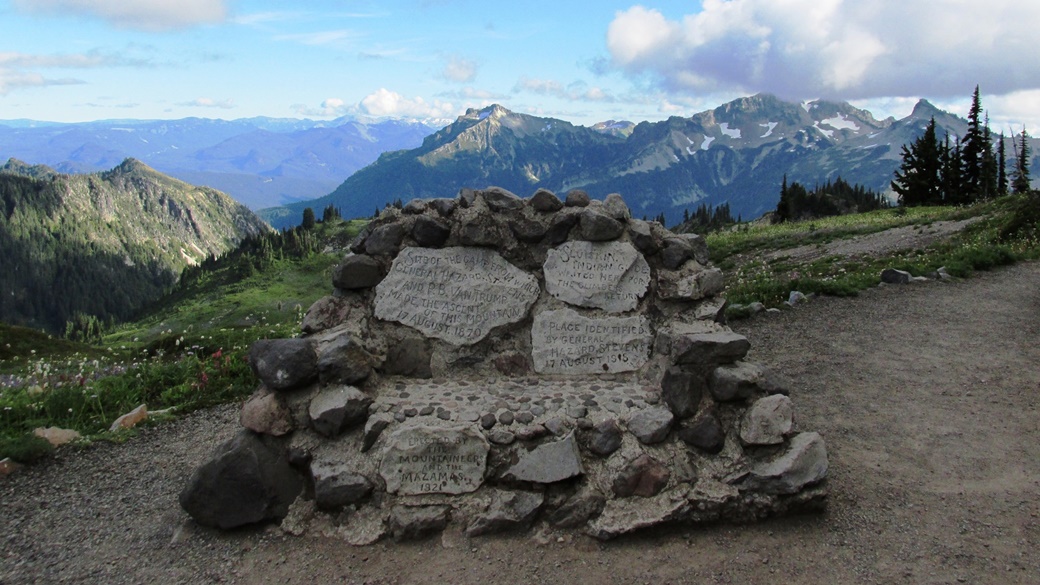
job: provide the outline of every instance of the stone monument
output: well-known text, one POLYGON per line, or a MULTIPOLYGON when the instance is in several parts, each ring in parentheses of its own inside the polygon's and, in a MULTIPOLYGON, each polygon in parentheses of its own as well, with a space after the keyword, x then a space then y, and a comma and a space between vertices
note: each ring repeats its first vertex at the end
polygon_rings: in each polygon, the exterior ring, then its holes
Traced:
POLYGON ((619 194, 597 201, 580 192, 569 193, 565 202, 544 189, 525 199, 495 187, 478 191, 463 189, 456 198, 413 200, 400 210, 389 209, 368 225, 333 274, 334 292, 309 308, 299 338, 257 342, 249 356, 262 385, 243 407, 243 431, 197 471, 181 494, 181 504, 198 523, 226 528, 274 519, 290 534, 316 529, 362 545, 384 538, 418 538, 455 523, 472 536, 544 523, 606 539, 665 523, 752 520, 795 510, 820 508, 826 501, 827 453, 821 435, 798 429, 787 387, 763 366, 744 361, 749 341, 724 326, 721 271, 711 266, 702 237, 672 234, 657 223, 635 220, 619 194), (218 499, 234 506, 205 505, 218 499))

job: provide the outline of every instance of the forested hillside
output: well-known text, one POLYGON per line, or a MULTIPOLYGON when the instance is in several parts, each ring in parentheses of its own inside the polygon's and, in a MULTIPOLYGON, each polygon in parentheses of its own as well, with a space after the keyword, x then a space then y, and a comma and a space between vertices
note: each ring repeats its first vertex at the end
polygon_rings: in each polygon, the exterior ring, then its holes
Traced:
POLYGON ((46 329, 57 334, 64 331, 68 322, 124 320, 171 288, 184 268, 231 249, 246 237, 270 229, 249 210, 219 191, 192 186, 157 172, 132 158, 109 171, 86 175, 69 175, 11 160, 0 170, 0 321, 46 329))

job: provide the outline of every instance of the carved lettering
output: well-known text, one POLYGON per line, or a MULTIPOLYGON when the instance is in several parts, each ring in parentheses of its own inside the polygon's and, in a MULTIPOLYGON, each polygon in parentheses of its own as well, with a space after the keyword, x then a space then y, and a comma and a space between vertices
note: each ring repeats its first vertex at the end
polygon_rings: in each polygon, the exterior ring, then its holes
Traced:
POLYGON ((636 308, 641 297, 645 295, 650 281, 650 269, 644 257, 630 244, 622 242, 603 242, 569 241, 550 251, 543 266, 547 291, 560 300, 578 306, 599 308, 612 312, 625 312, 636 308))
POLYGON ((651 350, 652 334, 647 319, 641 316, 623 317, 587 318, 570 309, 542 311, 535 316, 532 329, 532 355, 534 368, 540 374, 593 374, 612 373, 637 370, 647 362, 651 350))

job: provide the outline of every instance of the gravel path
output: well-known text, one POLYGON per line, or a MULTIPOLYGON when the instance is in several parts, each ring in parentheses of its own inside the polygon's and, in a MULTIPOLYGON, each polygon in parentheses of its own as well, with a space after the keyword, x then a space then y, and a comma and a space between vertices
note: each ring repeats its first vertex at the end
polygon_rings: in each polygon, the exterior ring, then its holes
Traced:
POLYGON ((868 255, 877 256, 912 249, 923 249, 941 239, 946 239, 963 230, 968 226, 982 219, 982 216, 956 221, 937 221, 927 225, 913 225, 893 228, 879 232, 840 239, 822 244, 808 245, 773 251, 763 255, 768 261, 780 258, 799 263, 807 263, 817 259, 832 256, 843 256, 847 257, 868 255))
POLYGON ((271 528, 225 534, 192 526, 175 501, 188 474, 237 429, 237 407, 222 407, 143 431, 124 444, 98 444, 81 452, 63 451, 52 461, 0 481, 0 583, 370 583, 868 583, 1038 583, 1040 559, 1040 263, 1033 262, 981 275, 970 280, 873 289, 853 299, 823 298, 777 316, 760 316, 734 326, 752 340, 752 358, 775 367, 792 381, 798 426, 824 434, 831 454, 830 507, 826 514, 771 520, 757 525, 674 528, 603 544, 583 536, 540 529, 528 536, 468 539, 455 532, 424 542, 355 548, 334 539, 284 536, 271 528))

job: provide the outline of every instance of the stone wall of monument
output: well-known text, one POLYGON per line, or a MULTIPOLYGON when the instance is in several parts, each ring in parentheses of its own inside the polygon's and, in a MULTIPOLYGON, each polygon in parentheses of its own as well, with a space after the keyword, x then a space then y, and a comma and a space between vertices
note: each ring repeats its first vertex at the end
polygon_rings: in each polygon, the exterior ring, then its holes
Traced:
POLYGON ((703 238, 671 233, 656 223, 637 220, 618 194, 599 202, 576 190, 563 200, 543 189, 525 199, 498 188, 462 191, 455 199, 412 200, 402 209, 385 210, 355 241, 333 275, 333 292, 310 307, 299 338, 257 342, 249 356, 262 385, 241 411, 244 432, 197 471, 181 495, 181 504, 199 523, 227 528, 274 518, 288 531, 321 530, 363 545, 388 535, 398 539, 418 537, 456 523, 472 536, 542 523, 607 538, 668 522, 744 521, 796 509, 819 508, 826 500, 827 451, 819 434, 798 430, 786 385, 767 369, 744 360, 750 344, 723 324, 722 273, 711 265, 703 238))

